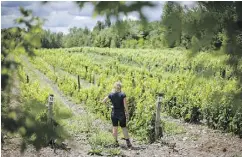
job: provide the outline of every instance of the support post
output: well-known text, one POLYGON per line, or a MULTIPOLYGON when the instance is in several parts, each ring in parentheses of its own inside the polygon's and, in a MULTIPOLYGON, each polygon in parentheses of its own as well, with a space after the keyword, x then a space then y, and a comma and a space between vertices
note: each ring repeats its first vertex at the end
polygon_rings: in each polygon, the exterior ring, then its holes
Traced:
POLYGON ((29 76, 27 74, 26 77, 27 83, 29 83, 29 76))
POLYGON ((85 70, 87 74, 88 71, 88 66, 85 66, 85 70))
POLYGON ((54 95, 52 94, 50 94, 48 100, 48 124, 52 124, 53 116, 53 109, 54 95))
POLYGON ((93 72, 93 84, 95 84, 96 83, 95 78, 95 74, 93 72))
POLYGON ((80 92, 80 76, 78 74, 78 89, 80 92))
POLYGON ((87 79, 88 72, 87 74, 88 71, 88 68, 89 67, 85 66, 85 78, 87 79))
POLYGON ((136 87, 136 83, 135 82, 134 77, 132 77, 132 85, 134 89, 136 87))
POLYGON ((162 93, 158 93, 157 101, 156 106, 156 112, 155 127, 155 140, 157 140, 160 136, 161 134, 162 136, 162 129, 160 125, 160 119, 161 105, 162 99, 164 94, 162 93))

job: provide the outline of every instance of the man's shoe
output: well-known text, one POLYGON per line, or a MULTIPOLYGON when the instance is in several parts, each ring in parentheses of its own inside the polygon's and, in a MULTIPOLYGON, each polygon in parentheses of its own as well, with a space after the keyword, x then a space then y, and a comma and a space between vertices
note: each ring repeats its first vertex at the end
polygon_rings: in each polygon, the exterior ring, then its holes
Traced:
POLYGON ((117 140, 114 145, 115 147, 119 147, 119 144, 117 140))
POLYGON ((132 146, 132 145, 129 139, 126 139, 126 143, 128 148, 131 148, 132 146))

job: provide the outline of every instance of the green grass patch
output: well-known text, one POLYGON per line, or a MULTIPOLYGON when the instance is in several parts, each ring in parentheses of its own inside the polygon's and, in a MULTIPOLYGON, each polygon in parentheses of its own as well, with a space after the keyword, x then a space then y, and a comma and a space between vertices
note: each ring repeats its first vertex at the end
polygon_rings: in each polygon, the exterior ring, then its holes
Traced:
POLYGON ((181 134, 186 132, 184 127, 173 122, 163 121, 162 120, 164 131, 166 134, 171 135, 181 134))
POLYGON ((102 146, 102 147, 110 145, 114 143, 115 142, 113 137, 111 133, 110 132, 100 131, 102 130, 98 131, 95 133, 93 133, 89 139, 89 144, 90 142, 91 146, 102 146))
POLYGON ((89 152, 89 154, 94 155, 114 156, 122 154, 121 153, 121 150, 118 148, 112 148, 113 144, 115 143, 114 139, 112 135, 112 133, 100 130, 92 134, 91 135, 89 139, 89 144, 90 144, 92 148, 91 149, 89 152))
POLYGON ((71 133, 72 134, 89 133, 93 133, 96 132, 97 128, 91 123, 94 121, 94 117, 88 114, 83 114, 82 116, 78 116, 72 117, 69 121, 65 123, 65 127, 70 129, 68 129, 71 133))
POLYGON ((117 156, 121 155, 121 150, 118 148, 113 148, 109 149, 106 151, 109 156, 117 156))

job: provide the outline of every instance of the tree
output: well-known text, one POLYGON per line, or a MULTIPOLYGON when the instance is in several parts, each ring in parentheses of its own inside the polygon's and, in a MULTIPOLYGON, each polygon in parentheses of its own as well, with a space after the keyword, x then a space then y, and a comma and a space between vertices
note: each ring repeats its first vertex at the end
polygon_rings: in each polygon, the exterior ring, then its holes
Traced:
POLYGON ((89 35, 89 29, 86 27, 85 27, 83 32, 85 35, 89 35))
POLYGON ((104 29, 105 24, 104 26, 103 22, 99 21, 96 23, 96 27, 95 25, 94 30, 98 31, 102 31, 100 30, 104 29))
MULTIPOLYGON (((241 2, 230 2, 198 2, 198 5, 195 7, 190 9, 185 7, 181 7, 181 5, 177 3, 173 2, 169 2, 165 4, 162 20, 162 24, 166 27, 168 32, 166 38, 168 42, 171 47, 181 43, 181 38, 186 39, 187 42, 191 42, 191 38, 194 36, 199 40, 200 44, 198 44, 199 48, 193 50, 203 50, 210 49, 216 45, 227 45, 225 49, 231 53, 235 54, 239 54, 241 47, 238 45, 242 45, 240 41, 241 31, 241 2), (224 37, 222 40, 220 33, 224 33, 224 37), (232 47, 238 47, 232 50, 231 46, 232 47), (225 39, 229 39, 226 42, 225 39), (222 44, 216 44, 220 42, 222 44)), ((190 45, 186 43, 183 45, 190 45)))
POLYGON ((16 73, 15 72, 19 65, 19 63, 12 59, 15 54, 27 54, 33 56, 36 49, 41 48, 42 25, 42 21, 38 17, 34 17, 31 11, 20 8, 22 16, 16 20, 17 23, 25 25, 27 29, 15 28, 8 29, 3 31, 2 40, 3 38, 2 47, 1 62, 2 68, 1 77, 3 85, 1 91, 1 110, 2 108, 1 116, 2 130, 6 131, 10 133, 14 133, 19 132, 19 135, 22 136, 21 150, 24 151, 26 148, 27 144, 31 144, 38 150, 42 147, 46 146, 47 141, 44 139, 55 136, 58 139, 63 139, 67 134, 63 128, 64 127, 57 128, 57 130, 51 129, 44 119, 43 120, 44 116, 38 117, 37 119, 35 111, 45 109, 45 105, 37 100, 32 100, 26 101, 19 103, 22 106, 12 107, 10 104, 10 90, 13 84, 13 80, 16 73), (30 109, 25 106, 30 106, 31 103, 32 108, 30 109), (34 138, 30 138, 34 136, 34 138), (31 125, 28 124, 31 123, 31 125))
POLYGON ((59 32, 60 33, 53 33, 49 30, 45 31, 43 31, 43 35, 41 37, 41 47, 46 48, 58 48, 63 47, 62 42, 63 37, 63 33, 59 32))
POLYGON ((111 26, 111 21, 108 17, 105 21, 105 27, 107 28, 111 26))
POLYGON ((183 10, 181 6, 178 3, 174 2, 167 2, 164 7, 162 17, 162 24, 166 27, 167 31, 167 32, 165 35, 165 37, 168 43, 168 46, 171 47, 179 46, 181 41, 182 28, 182 24, 183 10))

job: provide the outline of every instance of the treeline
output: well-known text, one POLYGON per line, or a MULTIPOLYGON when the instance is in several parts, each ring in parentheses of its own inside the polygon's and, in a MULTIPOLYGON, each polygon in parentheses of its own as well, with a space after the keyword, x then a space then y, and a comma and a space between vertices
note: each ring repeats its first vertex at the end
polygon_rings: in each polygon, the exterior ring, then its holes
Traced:
POLYGON ((148 22, 144 25, 141 21, 134 21, 130 20, 124 21, 119 21, 112 23, 108 18, 105 22, 98 21, 92 31, 87 28, 79 28, 75 27, 69 29, 69 33, 65 35, 62 33, 53 33, 48 30, 41 34, 41 43, 43 48, 60 48, 81 47, 85 46, 92 47, 129 48, 164 48, 183 47, 187 49, 191 49, 196 52, 198 51, 212 49, 218 49, 223 46, 232 51, 238 52, 242 44, 242 2, 229 2, 199 2, 192 8, 180 5, 180 3, 172 2, 167 2, 164 7, 160 21, 148 22), (233 47, 237 47, 236 51, 233 47))
POLYGON ((98 21, 92 31, 87 28, 72 28, 69 30, 69 34, 65 35, 57 33, 44 33, 42 45, 43 47, 54 48, 58 45, 60 47, 77 47, 84 46, 99 47, 122 48, 165 48, 182 47, 196 51, 212 49, 217 49, 223 46, 230 50, 232 46, 240 49, 242 44, 242 2, 234 2, 198 2, 192 9, 175 2, 167 2, 164 7, 160 21, 149 22, 145 25, 139 21, 134 21, 130 20, 124 21, 120 21, 113 23, 108 19, 104 22, 98 21), (50 44, 46 46, 46 40, 47 38, 50 44))
POLYGON ((162 38, 164 35, 165 30, 159 21, 153 22, 148 23, 147 27, 144 27, 140 21, 133 21, 129 20, 116 22, 112 24, 110 20, 106 20, 105 22, 98 21, 92 31, 87 28, 79 28, 75 27, 69 29, 69 33, 67 35, 63 35, 63 33, 53 33, 49 31, 44 31, 42 39, 42 47, 47 48, 59 48, 66 47, 64 48, 89 46, 90 47, 99 47, 122 48, 159 48, 164 47, 164 44, 161 44, 163 39, 162 38))

